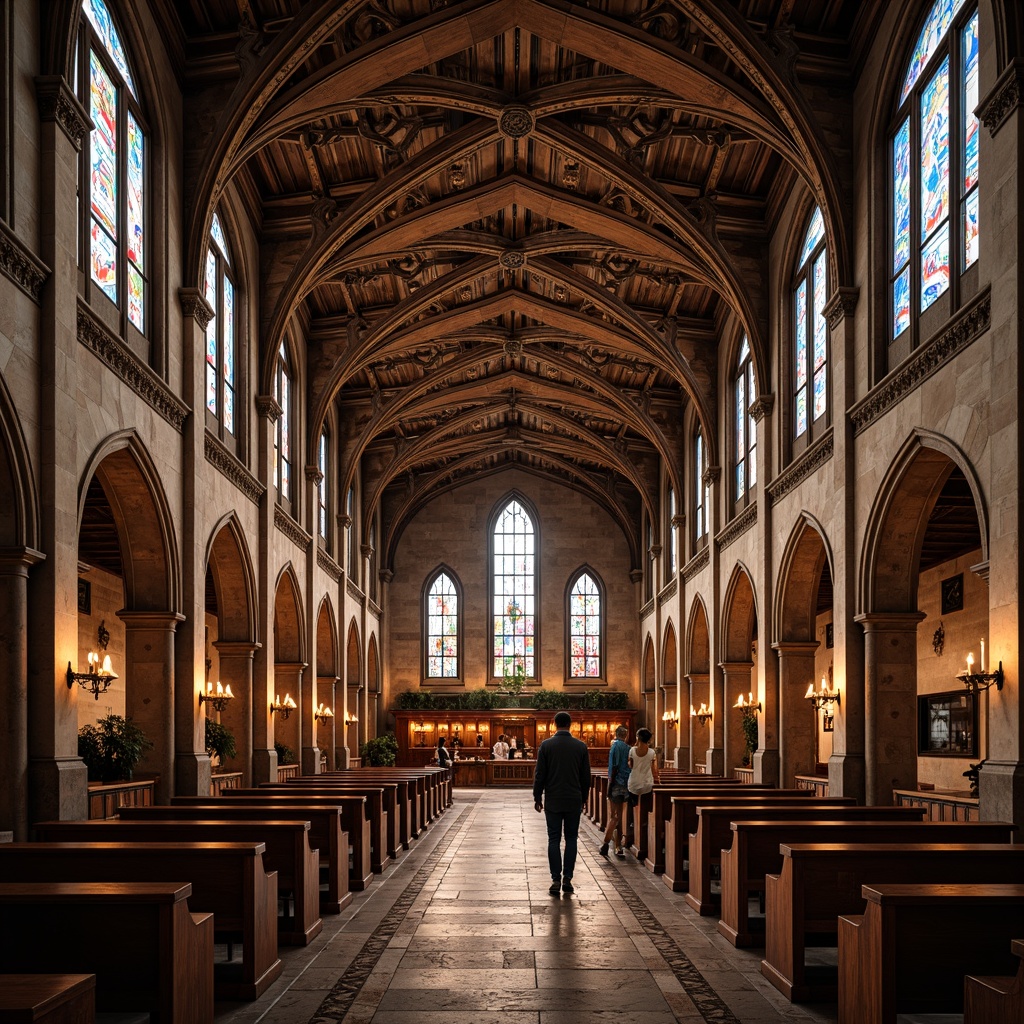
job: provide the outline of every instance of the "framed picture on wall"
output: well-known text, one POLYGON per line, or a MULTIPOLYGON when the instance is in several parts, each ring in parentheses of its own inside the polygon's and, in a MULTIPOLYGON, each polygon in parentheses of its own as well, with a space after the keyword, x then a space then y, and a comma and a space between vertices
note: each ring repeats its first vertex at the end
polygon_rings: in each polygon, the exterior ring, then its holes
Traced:
POLYGON ((963 574, 961 573, 941 581, 941 610, 943 615, 962 610, 964 606, 963 581, 963 574))
POLYGON ((91 582, 80 579, 78 581, 78 613, 91 614, 91 582))
POLYGON ((977 707, 974 694, 962 690, 919 696, 918 701, 918 722, 919 740, 918 755, 923 756, 941 756, 976 757, 978 752, 978 722, 977 707))

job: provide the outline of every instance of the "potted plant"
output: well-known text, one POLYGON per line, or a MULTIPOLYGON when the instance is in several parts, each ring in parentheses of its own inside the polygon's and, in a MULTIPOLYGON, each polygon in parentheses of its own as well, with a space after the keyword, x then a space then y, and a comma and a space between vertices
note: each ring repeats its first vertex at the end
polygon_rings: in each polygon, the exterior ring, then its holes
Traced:
POLYGON ((132 780, 135 769, 147 751, 154 746, 132 719, 110 714, 93 725, 86 725, 79 730, 78 751, 87 768, 89 781, 108 783, 132 780))
POLYGON ((398 750, 397 739, 393 733, 388 733, 369 740, 360 746, 360 755, 364 765, 378 767, 393 767, 396 762, 398 750))
POLYGON ((746 746, 742 762, 742 767, 750 767, 752 763, 752 758, 758 747, 758 729, 756 711, 752 708, 744 707, 742 713, 742 720, 741 725, 746 746))
POLYGON ((233 734, 226 726, 207 718, 205 734, 205 749, 212 759, 216 757, 215 771, 223 772, 227 770, 225 762, 237 754, 236 742, 233 734))
POLYGON ((278 759, 278 766, 289 765, 295 764, 294 753, 291 748, 279 742, 275 742, 274 746, 278 759))

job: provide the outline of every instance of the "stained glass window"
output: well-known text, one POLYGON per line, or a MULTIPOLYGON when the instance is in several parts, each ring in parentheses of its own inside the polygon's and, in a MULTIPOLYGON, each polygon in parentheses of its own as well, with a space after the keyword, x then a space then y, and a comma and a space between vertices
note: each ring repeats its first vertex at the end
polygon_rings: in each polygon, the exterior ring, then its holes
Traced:
POLYGON ((749 410, 756 397, 755 382, 752 359, 748 339, 744 337, 741 345, 734 384, 734 439, 735 461, 735 496, 737 501, 747 498, 756 483, 756 424, 749 410))
POLYGON ((793 376, 793 438, 800 439, 812 434, 817 423, 823 423, 828 409, 828 332, 824 309, 827 299, 827 256, 825 232, 820 209, 816 207, 811 215, 795 273, 794 301, 793 376))
POLYGON ((978 189, 980 179, 978 119, 973 112, 978 103, 979 45, 977 6, 965 0, 935 0, 924 20, 905 73, 891 142, 892 214, 892 275, 891 279, 892 339, 897 339, 914 324, 914 313, 924 312, 950 291, 953 274, 963 272, 979 259, 978 189))
POLYGON ((89 111, 93 124, 88 147, 83 147, 83 192, 88 196, 82 226, 88 240, 89 277, 99 290, 125 313, 128 321, 143 333, 146 329, 147 280, 146 275, 146 188, 147 142, 125 48, 105 0, 83 0, 81 28, 75 64, 78 93, 89 111))
POLYGON ((427 657, 426 674, 427 678, 454 678, 459 676, 458 650, 459 644, 459 599, 456 585, 448 574, 442 571, 433 581, 428 591, 426 613, 427 657))
POLYGON ((704 483, 704 476, 707 466, 702 432, 699 428, 695 436, 694 454, 695 526, 695 539, 699 547, 705 542, 709 531, 708 515, 710 506, 710 493, 709 486, 704 483))
POLYGON ((275 375, 275 398, 282 412, 276 423, 274 453, 274 477, 280 498, 286 502, 291 502, 291 480, 292 466, 291 443, 291 385, 290 369, 285 345, 282 341, 279 349, 275 375))
POLYGON ((327 530, 328 516, 327 498, 328 492, 328 439, 327 430, 322 430, 318 448, 318 460, 319 480, 317 485, 318 523, 318 536, 326 542, 328 536, 327 530))
POLYGON ((597 678, 602 676, 601 653, 601 595, 597 584, 588 573, 583 572, 572 585, 569 596, 569 678, 597 678))
POLYGON ((668 577, 671 578, 676 572, 678 567, 676 529, 674 522, 677 511, 675 489, 669 486, 667 494, 667 544, 668 550, 667 569, 668 577))
POLYGON ((210 244, 207 250, 205 276, 205 297, 215 315, 206 328, 206 364, 205 401, 212 420, 216 422, 222 440, 232 440, 235 433, 235 372, 236 350, 235 323, 235 288, 231 279, 227 242, 219 219, 215 213, 211 230, 210 244))
POLYGON ((348 519, 347 537, 348 569, 350 576, 354 575, 356 570, 356 560, 355 555, 356 539, 355 514, 355 487, 350 485, 346 498, 346 515, 348 519))
POLYGON ((493 531, 493 648, 492 669, 494 677, 536 679, 536 561, 534 525, 527 511, 517 499, 512 499, 498 515, 493 531))

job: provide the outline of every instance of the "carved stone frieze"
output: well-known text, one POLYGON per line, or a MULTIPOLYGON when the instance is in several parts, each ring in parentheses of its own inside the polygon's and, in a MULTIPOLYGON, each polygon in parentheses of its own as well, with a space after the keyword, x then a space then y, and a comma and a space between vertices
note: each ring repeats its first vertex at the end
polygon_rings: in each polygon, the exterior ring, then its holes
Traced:
POLYGON ((322 548, 318 548, 317 555, 318 566, 326 572, 334 582, 339 582, 342 575, 342 569, 334 559, 322 548))
POLYGON ((853 317, 859 296, 859 288, 853 287, 841 287, 836 290, 826 303, 822 311, 825 317, 830 330, 834 330, 848 317, 853 317))
POLYGON ((860 433, 985 332, 991 326, 991 292, 987 287, 942 330, 914 352, 907 362, 887 377, 850 411, 855 435, 860 433))
POLYGON ((37 99, 41 122, 56 122, 77 150, 81 150, 86 134, 93 129, 92 120, 70 86, 62 76, 37 76, 35 80, 37 99))
POLYGON ((34 255, 8 227, 4 222, 0 219, 0 271, 36 302, 40 301, 42 288, 50 272, 48 267, 34 255))
POLYGON ((1021 106, 1024 76, 1024 61, 1013 61, 999 77, 994 87, 978 106, 977 111, 979 118, 989 131, 990 135, 994 137, 1011 115, 1021 106))
POLYGON ((202 291, 197 288, 180 288, 179 293, 179 301, 183 314, 186 318, 194 319, 200 328, 205 332, 215 313, 207 301, 202 291))
POLYGON ((642 606, 640 610, 640 618, 643 619, 654 611, 654 601, 652 598, 642 606))
POLYGON ((275 513, 274 517, 275 527, 297 546, 304 550, 308 549, 312 541, 311 536, 302 529, 297 522, 279 506, 275 505, 275 513))
POLYGON ((832 458, 834 449, 834 432, 831 427, 824 436, 814 443, 767 487, 770 504, 774 505, 832 458))
POLYGON ((125 384, 148 403, 155 411, 178 431, 182 430, 189 409, 170 389, 94 316, 85 304, 80 300, 77 313, 77 335, 79 342, 91 351, 125 384))
POLYGON ((276 423, 283 413, 281 406, 273 396, 267 395, 258 395, 255 400, 256 409, 259 416, 276 423))
POLYGON ((724 549, 737 539, 754 525, 757 520, 757 502, 749 504, 740 514, 733 518, 715 538, 719 547, 724 549))
POLYGON ((346 581, 346 590, 349 596, 358 602, 362 600, 363 596, 362 592, 356 583, 349 577, 346 581))
POLYGON ((247 498, 257 506, 266 489, 249 470, 211 434, 207 432, 204 439, 205 460, 217 469, 247 498))
POLYGON ((705 568, 709 564, 710 554, 710 550, 706 545, 684 565, 682 571, 682 575, 685 582, 689 582, 705 568))
POLYGON ((668 583, 658 594, 659 603, 663 603, 675 596, 678 586, 678 579, 674 576, 668 583))

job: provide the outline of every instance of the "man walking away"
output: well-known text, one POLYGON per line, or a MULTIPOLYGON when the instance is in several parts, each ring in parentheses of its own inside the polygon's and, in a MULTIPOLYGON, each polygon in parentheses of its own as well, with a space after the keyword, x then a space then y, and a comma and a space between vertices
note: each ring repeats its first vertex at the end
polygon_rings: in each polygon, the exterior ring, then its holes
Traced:
POLYGON ((570 734, 571 715, 562 711, 555 715, 554 722, 557 731, 539 746, 533 789, 536 812, 545 811, 548 840, 548 857, 552 883, 548 892, 555 896, 574 892, 572 880, 577 853, 579 824, 582 811, 587 799, 590 786, 591 771, 588 747, 570 734), (560 848, 563 831, 565 840, 564 861, 560 848))

